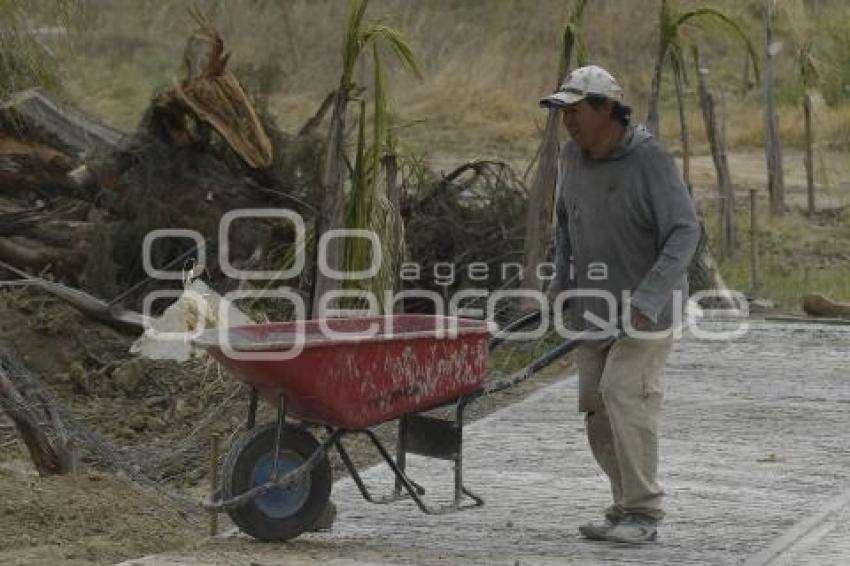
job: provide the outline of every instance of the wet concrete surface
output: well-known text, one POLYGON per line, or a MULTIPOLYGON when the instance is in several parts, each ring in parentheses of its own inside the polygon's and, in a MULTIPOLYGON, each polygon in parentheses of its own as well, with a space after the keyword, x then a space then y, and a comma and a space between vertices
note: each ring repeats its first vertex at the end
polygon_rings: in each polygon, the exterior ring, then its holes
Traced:
MULTIPOLYGON (((577 535, 577 524, 598 518, 609 501, 607 482, 595 466, 586 443, 583 420, 576 410, 576 379, 569 377, 468 426, 464 432, 465 483, 487 501, 483 508, 442 516, 424 516, 410 501, 383 506, 365 504, 350 478, 336 482, 333 495, 340 512, 331 532, 304 536, 288 544, 259 544, 237 535, 203 542, 195 549, 126 562, 139 565, 242 564, 591 564, 850 564, 850 327, 751 321, 749 331, 738 337, 721 341, 700 339, 689 333, 676 347, 664 374, 665 410, 661 442, 661 474, 668 515, 661 528, 659 543, 637 547, 585 541, 577 535)), ((445 502, 451 497, 452 479, 449 463, 410 457, 410 476, 426 488, 432 501, 445 502)), ((376 465, 363 473, 370 487, 391 489, 389 470, 376 465)), ((738 323, 704 322, 700 328, 715 332, 738 323)))

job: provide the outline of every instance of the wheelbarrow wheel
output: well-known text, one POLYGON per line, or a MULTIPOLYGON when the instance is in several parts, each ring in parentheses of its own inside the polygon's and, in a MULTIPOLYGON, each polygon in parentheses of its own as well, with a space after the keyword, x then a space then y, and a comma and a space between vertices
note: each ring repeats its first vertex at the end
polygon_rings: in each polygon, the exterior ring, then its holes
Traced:
MULTIPOLYGON (((286 488, 272 488, 242 506, 229 510, 228 514, 236 525, 244 532, 262 541, 282 541, 289 540, 312 528, 321 516, 329 500, 332 480, 329 462, 326 455, 311 472, 296 483, 286 488)), ((276 422, 267 426, 258 427, 245 434, 232 446, 224 462, 222 472, 222 497, 227 500, 271 479, 273 471, 276 429, 276 422)), ((278 469, 281 474, 291 472, 306 462, 320 445, 307 430, 286 424, 281 432, 278 469)))

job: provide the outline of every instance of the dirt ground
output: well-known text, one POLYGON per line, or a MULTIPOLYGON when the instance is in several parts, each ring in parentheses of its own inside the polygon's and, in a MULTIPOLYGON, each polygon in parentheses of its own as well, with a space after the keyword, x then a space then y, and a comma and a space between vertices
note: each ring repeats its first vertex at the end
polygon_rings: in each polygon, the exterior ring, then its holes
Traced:
POLYGON ((21 460, 0 463, 0 564, 69 564, 73 565, 113 563, 123 558, 184 547, 200 537, 199 527, 173 507, 163 503, 162 498, 121 477, 90 471, 74 476, 39 477, 21 460))

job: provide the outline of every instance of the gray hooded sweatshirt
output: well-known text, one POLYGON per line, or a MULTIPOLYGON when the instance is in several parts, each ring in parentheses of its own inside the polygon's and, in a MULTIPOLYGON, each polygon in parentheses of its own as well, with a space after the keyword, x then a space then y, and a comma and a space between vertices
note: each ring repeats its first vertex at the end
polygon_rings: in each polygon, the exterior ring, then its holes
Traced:
POLYGON ((692 201, 672 158, 644 127, 628 126, 618 146, 605 158, 595 160, 573 143, 564 146, 559 156, 558 173, 556 252, 557 277, 553 283, 556 290, 574 289, 608 291, 615 299, 617 312, 613 313, 604 299, 579 297, 570 300, 572 318, 579 329, 597 327, 587 322, 585 311, 607 320, 622 316, 625 290, 631 294, 631 304, 651 319, 655 329, 665 330, 678 321, 673 319, 674 291, 680 291, 683 310, 688 300, 687 268, 698 244, 700 229, 692 201))

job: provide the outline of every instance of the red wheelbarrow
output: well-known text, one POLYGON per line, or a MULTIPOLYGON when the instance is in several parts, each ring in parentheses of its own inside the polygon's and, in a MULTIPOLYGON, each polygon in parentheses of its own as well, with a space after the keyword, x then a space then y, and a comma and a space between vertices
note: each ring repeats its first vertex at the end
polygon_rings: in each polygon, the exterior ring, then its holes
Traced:
POLYGON ((503 340, 506 332, 540 319, 533 314, 518 320, 490 341, 491 325, 483 321, 424 315, 409 315, 271 323, 209 330, 194 339, 194 343, 206 350, 252 389, 246 433, 235 442, 223 461, 221 489, 203 507, 213 512, 226 512, 240 529, 257 539, 271 541, 289 540, 314 527, 328 503, 332 484, 328 453, 335 448, 365 500, 372 503, 386 503, 411 498, 424 513, 439 514, 480 506, 485 502, 464 485, 462 474, 463 411, 470 401, 485 393, 503 389, 524 379, 576 347, 579 341, 568 341, 510 378, 483 388, 487 372, 488 350, 503 340), (433 506, 423 501, 424 490, 405 474, 406 455, 411 453, 454 462, 454 499, 449 505, 433 506), (366 435, 395 475, 395 488, 388 496, 374 497, 365 485, 343 445, 342 437, 355 434, 366 435), (370 428, 376 425, 398 419, 399 425, 395 459, 370 428), (277 406, 277 422, 255 427, 258 396, 277 406), (446 419, 420 414, 448 404, 455 404, 454 419, 446 419), (320 442, 310 430, 326 431, 320 442))

